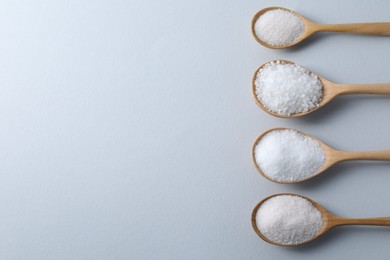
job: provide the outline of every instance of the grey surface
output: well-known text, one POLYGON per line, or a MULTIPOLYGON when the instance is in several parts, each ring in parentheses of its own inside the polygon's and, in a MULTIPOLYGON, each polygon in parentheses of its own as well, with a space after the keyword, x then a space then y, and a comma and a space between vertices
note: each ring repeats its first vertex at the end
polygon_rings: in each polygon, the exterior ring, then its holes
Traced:
POLYGON ((390 38, 331 34, 318 35, 296 48, 278 51, 264 48, 252 39, 249 28, 251 16, 262 7, 281 5, 293 9, 317 22, 341 22, 390 21, 388 1, 308 1, 89 1, 85 0, 25 1, 2 1, 0 5, 0 100, 0 259, 387 259, 390 251, 390 228, 348 227, 336 229, 317 241, 302 247, 282 248, 266 244, 253 231, 250 224, 251 210, 258 201, 271 194, 282 192, 300 193, 316 200, 336 214, 353 217, 390 216, 390 164, 382 162, 366 162, 346 163, 333 168, 319 177, 298 185, 280 185, 267 181, 257 173, 251 162, 251 144, 255 137, 268 128, 282 126, 295 128, 316 136, 335 148, 350 150, 390 149, 389 128, 390 101, 388 97, 368 96, 342 97, 309 116, 292 120, 274 118, 260 110, 251 99, 250 84, 253 71, 261 64, 271 59, 289 59, 309 68, 327 78, 340 83, 389 82, 390 38))

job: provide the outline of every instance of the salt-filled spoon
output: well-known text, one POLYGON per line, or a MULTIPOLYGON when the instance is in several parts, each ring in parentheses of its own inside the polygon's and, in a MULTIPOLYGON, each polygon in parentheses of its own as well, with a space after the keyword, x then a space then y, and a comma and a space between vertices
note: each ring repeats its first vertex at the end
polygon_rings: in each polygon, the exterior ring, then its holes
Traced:
POLYGON ((390 22, 361 23, 341 24, 319 24, 312 21, 293 11, 286 8, 278 7, 270 7, 261 10, 256 13, 253 17, 251 23, 251 27, 252 33, 257 42, 268 48, 278 49, 287 48, 295 45, 301 42, 312 35, 318 32, 331 32, 348 33, 359 34, 382 35, 390 35, 390 22), (300 19, 303 23, 303 29, 299 37, 293 41, 282 45, 274 45, 266 42, 266 41, 259 39, 256 33, 255 26, 258 19, 264 14, 269 11, 273 11, 274 10, 283 10, 288 12, 294 15, 300 19))
MULTIPOLYGON (((390 95, 390 83, 364 84, 340 84, 332 82, 305 68, 291 61, 285 60, 274 60, 265 63, 255 70, 252 80, 252 95, 256 103, 261 109, 270 114, 277 117, 286 118, 298 117, 303 116, 315 111, 328 103, 338 96, 352 94, 365 94, 390 95), (300 102, 293 100, 288 100, 283 104, 279 104, 279 107, 275 108, 271 108, 263 103, 267 101, 264 97, 262 101, 262 94, 258 91, 261 87, 259 82, 263 81, 262 77, 262 73, 266 73, 265 70, 273 66, 286 66, 284 67, 292 66, 298 68, 298 70, 289 69, 289 70, 284 69, 281 73, 285 73, 286 78, 302 77, 305 76, 309 78, 305 81, 310 83, 310 79, 317 79, 322 87, 322 95, 318 99, 318 103, 310 106, 311 107, 299 112, 286 113, 294 103, 300 102)), ((291 82, 285 82, 281 84, 291 84, 291 87, 287 85, 294 95, 298 92, 292 87, 302 88, 306 87, 306 91, 310 94, 309 86, 298 86, 302 80, 300 78, 296 78, 296 85, 292 79, 291 82)), ((274 102, 275 96, 288 95, 289 92, 284 93, 279 93, 275 92, 269 94, 268 101, 270 102, 274 102)), ((275 68, 270 68, 271 73, 275 73, 275 68)), ((312 103, 312 97, 306 97, 312 103)), ((297 98, 294 96, 289 99, 297 98)), ((272 89, 268 91, 276 91, 272 89)))
POLYGON ((285 184, 298 183, 314 177, 322 173, 335 164, 345 161, 360 160, 371 160, 390 161, 390 150, 358 152, 350 152, 333 149, 318 139, 300 131, 294 129, 284 128, 274 128, 266 131, 257 137, 254 142, 252 148, 252 159, 257 170, 262 176, 271 181, 278 183, 285 184), (285 164, 285 168, 279 166, 285 163, 288 158, 289 162, 285 164), (312 168, 304 168, 311 163, 312 168), (304 157, 301 153, 307 151, 304 157), (314 164, 314 159, 319 162, 314 164), (293 169, 298 169, 295 173, 293 169))
MULTIPOLYGON (((374 218, 348 218, 336 216, 328 211, 318 203, 310 199, 300 195, 294 194, 284 193, 282 194, 276 194, 268 197, 259 202, 252 211, 252 216, 251 218, 252 226, 257 235, 265 241, 269 243, 281 246, 294 246, 310 242, 316 239, 334 227, 346 225, 362 225, 385 226, 390 226, 390 217, 374 218), (318 210, 322 217, 318 231, 311 236, 306 236, 307 239, 302 239, 299 241, 293 241, 293 243, 281 242, 272 240, 269 235, 267 236, 260 231, 261 227, 258 226, 258 214, 260 210, 265 210, 261 207, 266 202, 279 197, 280 196, 301 199, 306 201, 314 207, 312 211, 318 210)), ((284 216, 289 218, 287 222, 292 225, 296 218, 302 217, 306 216, 294 216, 295 218, 288 214, 288 209, 284 208, 282 213, 287 214, 284 216)), ((294 214, 301 214, 302 212, 290 212, 294 214)), ((285 229, 284 230, 280 230, 280 232, 290 231, 285 229)), ((291 211, 295 211, 295 209, 291 207, 291 211)), ((275 212, 278 206, 283 205, 281 204, 276 206, 275 212)), ((308 224, 306 223, 294 223, 297 224, 308 224)), ((289 237, 294 237, 296 233, 289 237)), ((312 224, 316 224, 315 220, 312 224)), ((272 218, 270 221, 274 221, 272 218)), ((295 230, 289 230, 293 232, 295 230)))

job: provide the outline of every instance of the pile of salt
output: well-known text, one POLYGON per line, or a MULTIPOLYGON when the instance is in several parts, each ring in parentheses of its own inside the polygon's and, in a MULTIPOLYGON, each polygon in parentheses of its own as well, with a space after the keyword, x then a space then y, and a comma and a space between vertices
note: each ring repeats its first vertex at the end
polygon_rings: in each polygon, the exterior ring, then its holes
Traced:
POLYGON ((323 91, 323 85, 318 76, 306 69, 296 64, 288 63, 284 61, 271 62, 265 63, 258 72, 255 79, 255 93, 257 98, 263 105, 267 109, 277 114, 288 116, 298 113, 303 113, 317 108, 322 99, 323 91))
POLYGON ((257 37, 262 41, 270 45, 275 46, 283 46, 288 45, 294 42, 299 39, 302 35, 304 30, 304 24, 302 20, 297 16, 291 12, 285 10, 279 9, 271 10, 266 12, 259 17, 255 23, 254 29, 257 37))
POLYGON ((326 158, 325 152, 318 141, 291 129, 285 129, 281 130, 274 130, 267 133, 263 136, 255 146, 254 151, 256 163, 262 172, 271 180, 281 182, 294 182, 304 180, 316 174, 325 162, 326 158))
POLYGON ((256 225, 260 232, 269 240, 285 245, 294 245, 306 242, 313 238, 321 228, 323 224, 322 215, 313 205, 310 201, 299 196, 285 195, 279 195, 269 199, 262 204, 256 213, 256 225))

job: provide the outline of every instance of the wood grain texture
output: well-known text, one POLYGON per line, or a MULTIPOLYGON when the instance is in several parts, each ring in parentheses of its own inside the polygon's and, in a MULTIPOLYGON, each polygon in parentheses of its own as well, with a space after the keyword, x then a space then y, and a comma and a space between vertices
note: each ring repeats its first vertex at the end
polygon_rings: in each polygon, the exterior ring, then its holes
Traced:
POLYGON ((313 31, 316 32, 335 32, 348 33, 359 34, 382 35, 390 35, 390 23, 388 22, 384 22, 380 23, 363 23, 341 24, 314 24, 313 27, 313 31))

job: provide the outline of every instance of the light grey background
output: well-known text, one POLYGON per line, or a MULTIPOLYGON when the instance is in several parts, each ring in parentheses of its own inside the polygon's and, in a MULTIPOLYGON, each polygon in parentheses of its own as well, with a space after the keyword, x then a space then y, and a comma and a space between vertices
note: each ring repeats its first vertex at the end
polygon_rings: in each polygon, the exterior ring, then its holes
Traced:
POLYGON ((324 259, 387 259, 390 252, 390 228, 362 227, 347 227, 336 229, 317 241, 301 247, 281 248, 263 242, 252 230, 250 220, 251 210, 259 200, 274 193, 291 192, 302 194, 316 200, 336 214, 352 217, 390 216, 390 164, 382 162, 353 162, 336 166, 321 176, 299 185, 280 185, 267 181, 256 172, 251 160, 251 144, 257 135, 271 127, 292 127, 316 136, 335 148, 350 150, 390 149, 390 101, 388 97, 370 96, 341 97, 324 108, 304 118, 282 119, 271 117, 256 106, 251 97, 250 85, 253 72, 260 64, 273 59, 290 59, 336 82, 349 83, 390 82, 390 38, 350 35, 324 34, 316 36, 296 48, 285 50, 271 50, 258 45, 251 36, 249 26, 252 14, 267 6, 282 6, 293 9, 317 22, 330 23, 378 21, 389 21, 390 2, 381 0, 347 1, 200 1, 46 0, 28 1, 2 0, 0 7, 0 259, 324 259))

